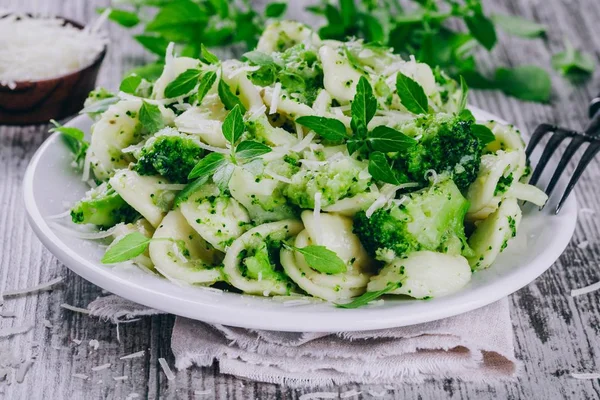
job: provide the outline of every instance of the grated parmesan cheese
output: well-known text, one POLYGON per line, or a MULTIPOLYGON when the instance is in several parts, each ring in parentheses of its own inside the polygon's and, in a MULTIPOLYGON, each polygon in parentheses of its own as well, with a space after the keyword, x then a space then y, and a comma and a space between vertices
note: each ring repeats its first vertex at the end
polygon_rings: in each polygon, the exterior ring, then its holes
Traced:
MULTIPOLYGON (((314 223, 317 227, 321 226, 320 222, 321 206, 322 192, 319 191, 315 193, 314 198, 314 206, 313 215, 314 223)), ((320 242, 320 229, 315 232, 318 236, 314 238, 314 240, 318 245, 320 242)))
MULTIPOLYGON (((0 19, 0 84, 5 84, 12 88, 16 86, 15 82, 24 81, 36 81, 63 76, 91 65, 103 50, 108 42, 107 38, 91 29, 79 29, 69 24, 64 25, 65 21, 59 18, 32 18, 26 15, 10 15, 0 19)), ((102 16, 97 20, 100 25, 102 21, 102 16)))
POLYGON ((90 377, 89 376, 85 374, 76 373, 71 375, 73 376, 72 377, 84 380, 86 380, 90 377))
POLYGON ((50 290, 50 288, 56 284, 60 283, 63 279, 63 277, 59 277, 50 281, 31 287, 24 288, 11 291, 7 291, 1 294, 4 297, 11 297, 34 293, 40 291, 45 291, 50 290))
POLYGON ((344 399, 357 396, 361 394, 363 392, 352 389, 346 392, 340 394, 340 398, 343 399, 344 399))
POLYGON ((89 346, 93 348, 94 350, 98 350, 99 346, 100 345, 98 340, 94 339, 93 339, 89 341, 89 346))
POLYGON ((308 393, 304 394, 299 397, 299 400, 308 400, 327 399, 331 399, 338 398, 338 393, 332 392, 315 392, 313 393, 308 393))
POLYGON ((600 379, 600 373, 571 373, 571 376, 576 379, 582 379, 580 380, 591 379, 600 379))
POLYGON ((24 326, 19 326, 4 328, 0 329, 0 338, 3 338, 26 333, 34 327, 30 325, 26 325, 24 326))
POLYGON ((586 249, 589 245, 589 241, 585 240, 576 245, 580 249, 586 249))
POLYGON ((111 363, 108 363, 104 364, 91 368, 92 371, 100 371, 105 370, 111 367, 111 363))
POLYGON ((121 376, 113 377, 113 380, 118 381, 124 381, 128 379, 128 376, 126 375, 121 376))
POLYGON ((280 82, 276 82, 272 95, 272 99, 269 110, 269 114, 273 114, 277 112, 277 109, 280 101, 281 96, 281 92, 282 86, 280 82))
POLYGON ((212 392, 212 390, 208 389, 204 390, 196 390, 194 391, 194 395, 198 396, 202 396, 211 394, 212 392))
POLYGON ((158 360, 160 365, 168 380, 174 380, 175 378, 175 376, 170 368, 168 364, 164 358, 159 358, 158 360))
POLYGON ((120 357, 120 360, 123 360, 137 358, 143 357, 145 355, 145 351, 143 350, 130 354, 120 357))
POLYGON ((89 314, 89 310, 83 308, 77 307, 64 303, 59 306, 61 307, 68 310, 84 314, 89 314))
POLYGON ((571 290, 571 296, 574 297, 592 292, 600 289, 600 282, 597 282, 593 284, 582 288, 571 290))

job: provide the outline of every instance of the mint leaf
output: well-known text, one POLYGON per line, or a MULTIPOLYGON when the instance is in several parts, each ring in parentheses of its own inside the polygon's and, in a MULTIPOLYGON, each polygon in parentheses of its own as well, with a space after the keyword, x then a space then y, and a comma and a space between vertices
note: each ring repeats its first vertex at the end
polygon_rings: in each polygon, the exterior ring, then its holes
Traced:
POLYGON ((374 128, 368 135, 367 141, 371 146, 372 149, 376 151, 387 152, 396 152, 408 149, 416 145, 416 140, 396 130, 383 125, 374 128))
POLYGON ((533 38, 543 36, 548 28, 545 25, 536 23, 521 17, 513 15, 508 15, 496 14, 491 16, 492 21, 503 30, 507 33, 516 36, 526 38, 533 38))
POLYGON ((571 78, 576 78, 591 74, 595 68, 595 64, 591 56, 588 54, 575 49, 570 42, 565 42, 565 51, 553 55, 551 60, 553 68, 558 71, 564 76, 571 78))
POLYGON ((133 232, 123 237, 109 247, 103 257, 101 261, 104 264, 112 264, 126 261, 134 258, 140 255, 147 249, 151 239, 138 232, 133 232))
POLYGON ((49 132, 59 132, 64 135, 78 142, 83 141, 84 139, 84 132, 77 128, 71 127, 67 127, 63 126, 53 119, 49 120, 55 127, 50 129, 49 132))
POLYGON ((521 66, 510 69, 508 68, 498 68, 495 77, 495 86, 508 94, 521 99, 526 100, 540 102, 549 102, 551 94, 551 81, 547 72, 542 68, 535 66, 521 66))
POLYGON ((220 168, 216 170, 213 176, 213 180, 219 188, 221 192, 225 192, 228 188, 228 184, 235 169, 235 167, 230 161, 226 161, 220 168))
POLYGON ((184 189, 177 193, 174 200, 174 206, 177 207, 181 202, 185 201, 194 193, 204 185, 209 179, 210 175, 204 175, 187 184, 184 189))
POLYGON ((317 271, 328 274, 336 274, 348 271, 347 270, 347 264, 333 251, 328 249, 324 246, 318 245, 310 245, 303 248, 295 247, 284 243, 284 247, 297 252, 303 255, 306 262, 311 268, 317 271))
POLYGON ((243 58, 249 61, 253 64, 260 66, 277 66, 272 57, 265 53, 255 50, 243 54, 243 58))
POLYGON ((232 93, 230 88, 228 84, 221 78, 218 85, 218 93, 221 100, 227 110, 232 110, 236 105, 240 107, 241 114, 245 114, 246 110, 244 106, 236 95, 232 93))
POLYGON ((239 158, 245 160, 249 160, 255 158, 272 151, 270 147, 264 144, 254 141, 250 140, 247 140, 240 142, 235 151, 236 158, 239 158))
POLYGON ((239 105, 236 105, 228 114, 224 120, 222 126, 222 131, 223 135, 228 142, 234 145, 242 135, 245 129, 243 117, 241 113, 239 105))
POLYGON ((210 153, 205 157, 200 160, 188 175, 188 179, 194 179, 212 175, 214 172, 227 162, 224 155, 221 153, 210 153))
POLYGON ((152 134, 157 132, 165 126, 162 115, 158 106, 143 101, 143 103, 139 111, 139 119, 142 125, 146 130, 148 132, 152 134))
POLYGON ((423 89, 419 83, 400 72, 398 72, 396 82, 396 89, 402 105, 410 112, 414 114, 424 114, 428 113, 428 99, 423 89))
POLYGON ((287 3, 278 2, 274 2, 276 3, 272 3, 268 4, 265 10, 265 16, 269 18, 278 18, 282 16, 285 12, 287 7, 287 3))
POLYGON ((186 25, 197 23, 204 23, 207 21, 207 17, 205 13, 199 5, 190 0, 177 0, 162 6, 152 21, 147 24, 145 30, 149 32, 169 32, 169 30, 176 29, 183 31, 186 25))
MULTIPOLYGON (((110 20, 115 22, 124 27, 130 28, 138 24, 140 20, 137 14, 129 11, 117 9, 111 9, 111 10, 108 16, 110 20)), ((100 13, 104 12, 105 8, 98 8, 96 12, 100 13)))
POLYGON ((202 101, 206 95, 210 90, 214 84, 217 76, 215 71, 207 71, 201 76, 196 97, 197 104, 200 105, 202 101))
POLYGON ((461 74, 460 78, 461 96, 458 106, 458 112, 460 112, 466 108, 468 97, 468 87, 465 80, 461 74))
MULTIPOLYGON (((162 73, 164 68, 164 64, 157 62, 156 63, 152 63, 135 68, 129 71, 128 74, 134 74, 139 76, 149 81, 153 81, 157 79, 162 73)), ((166 50, 162 52, 163 56, 166 50)))
POLYGON ((471 126, 471 130, 474 135, 480 140, 481 144, 485 145, 486 144, 494 141, 495 140, 495 136, 493 133, 487 126, 479 124, 472 124, 471 126))
POLYGON ((345 139, 349 136, 343 123, 337 119, 315 116, 303 116, 296 119, 297 123, 306 127, 316 132, 317 134, 325 139, 337 142, 345 139))
POLYGON ((344 28, 348 28, 352 26, 355 22, 357 18, 357 12, 355 2, 354 0, 340 0, 340 9, 342 21, 344 28))
POLYGON ((396 283, 391 282, 383 289, 378 291, 372 292, 366 292, 349 303, 343 304, 336 304, 337 307, 341 308, 352 309, 364 306, 380 297, 385 294, 395 290, 403 285, 400 282, 396 283))
POLYGON ((162 37, 157 36, 143 35, 135 35, 134 37, 136 41, 137 41, 145 48, 151 52, 160 56, 160 57, 164 57, 167 48, 169 43, 167 40, 162 37))
POLYGON ((361 126, 365 129, 375 114, 377 107, 377 101, 373 94, 372 88, 367 79, 363 76, 361 76, 357 85, 355 95, 351 105, 351 113, 352 117, 351 122, 353 129, 358 130, 361 126))
POLYGON ((477 41, 484 46, 487 50, 491 50, 495 46, 497 39, 495 28, 493 22, 480 12, 475 12, 474 14, 463 18, 470 32, 477 41))
POLYGON ((119 90, 123 92, 131 94, 135 94, 136 90, 140 84, 142 79, 140 76, 135 75, 131 75, 123 79, 123 80, 120 85, 119 90))
POLYGON ((165 98, 172 98, 182 96, 187 94, 195 88, 198 82, 200 75, 200 70, 196 69, 188 69, 179 75, 172 81, 167 85, 164 91, 165 98))
POLYGON ((200 57, 200 59, 204 62, 208 64, 217 64, 219 61, 218 57, 209 51, 204 44, 201 44, 200 57))
POLYGON ((386 157, 383 153, 379 152, 374 152, 370 154, 369 159, 368 171, 371 176, 376 180, 382 182, 389 183, 394 185, 398 185, 402 183, 398 178, 395 173, 392 169, 386 157))

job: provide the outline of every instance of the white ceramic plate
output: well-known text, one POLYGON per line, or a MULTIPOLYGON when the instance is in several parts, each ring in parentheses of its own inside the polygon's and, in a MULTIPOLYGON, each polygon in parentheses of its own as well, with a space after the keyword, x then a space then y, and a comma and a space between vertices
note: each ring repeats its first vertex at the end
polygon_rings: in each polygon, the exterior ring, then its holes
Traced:
MULTIPOLYGON (((104 250, 95 242, 82 240, 52 229, 44 217, 58 214, 83 196, 88 187, 70 167, 72 157, 59 135, 55 134, 42 145, 31 161, 24 179, 25 204, 31 226, 44 245, 62 262, 85 279, 115 294, 144 305, 171 313, 208 322, 248 328, 289 331, 358 331, 410 325, 457 315, 489 304, 512 293, 531 282, 551 266, 567 246, 573 233, 577 217, 577 207, 574 193, 557 217, 552 213, 556 199, 541 212, 530 205, 524 206, 524 216, 517 236, 491 268, 474 274, 470 283, 463 290, 450 296, 423 301, 404 299, 386 299, 383 305, 348 310, 336 308, 326 303, 290 307, 272 299, 231 293, 217 293, 197 287, 180 287, 163 278, 145 273, 135 267, 124 269, 105 266, 99 262, 104 250)), ((74 118, 69 124, 88 132, 92 121, 85 116, 74 118)), ((479 110, 473 110, 479 120, 499 119, 479 110)), ((556 193, 562 193, 564 186, 563 181, 556 189, 556 193)))

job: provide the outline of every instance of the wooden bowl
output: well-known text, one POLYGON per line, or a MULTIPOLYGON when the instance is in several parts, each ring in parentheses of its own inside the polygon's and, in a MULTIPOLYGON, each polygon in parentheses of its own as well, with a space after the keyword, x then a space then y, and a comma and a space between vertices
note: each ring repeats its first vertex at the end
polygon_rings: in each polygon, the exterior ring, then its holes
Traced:
MULTIPOLYGON (((81 69, 59 77, 35 81, 18 81, 13 89, 5 85, 0 84, 0 124, 11 125, 22 125, 46 123, 51 119, 61 119, 74 114, 81 110, 84 102, 90 92, 94 89, 98 73, 102 62, 106 54, 107 48, 106 45, 93 62, 93 63, 81 69)), ((58 17, 76 28, 83 29, 82 25, 66 18, 58 17)))

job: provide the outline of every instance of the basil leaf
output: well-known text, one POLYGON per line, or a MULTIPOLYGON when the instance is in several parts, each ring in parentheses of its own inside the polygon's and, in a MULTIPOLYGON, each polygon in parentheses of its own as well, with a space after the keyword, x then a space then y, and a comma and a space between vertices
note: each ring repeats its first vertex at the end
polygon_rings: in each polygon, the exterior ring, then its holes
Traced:
POLYGON ((342 21, 344 28, 351 27, 355 23, 357 15, 356 5, 354 0, 339 0, 342 21))
POLYGON ((209 179, 210 175, 204 175, 187 184, 184 189, 177 193, 174 200, 174 206, 177 207, 181 202, 185 201, 194 193, 204 185, 209 179))
POLYGON ((590 55, 575 49, 570 42, 566 42, 565 47, 565 51, 552 55, 552 64, 553 68, 561 73, 561 74, 570 78, 575 78, 593 73, 595 66, 594 62, 590 55))
POLYGON ((243 54, 244 58, 249 61, 253 64, 260 66, 277 66, 272 57, 269 55, 260 51, 255 50, 243 54))
POLYGON ((465 109, 467 104, 468 96, 468 87, 465 80, 461 74, 460 78, 461 96, 458 106, 458 110, 459 112, 465 109))
POLYGON ((513 15, 506 15, 496 14, 491 16, 492 21, 503 30, 511 35, 526 38, 533 38, 543 36, 548 28, 545 25, 536 23, 521 17, 513 15))
POLYGON ((369 14, 363 14, 362 17, 364 29, 365 39, 369 42, 384 42, 385 38, 385 33, 382 25, 379 19, 369 14))
POLYGON ((394 152, 406 150, 416 145, 417 141, 414 139, 396 130, 386 126, 382 125, 374 128, 368 135, 367 141, 375 151, 388 152, 394 152))
MULTIPOLYGON (((118 9, 111 9, 111 10, 108 16, 110 20, 115 22, 124 27, 130 28, 136 25, 140 22, 138 15, 132 12, 124 10, 118 9)), ((104 12, 105 8, 98 8, 96 12, 100 13, 104 12)))
POLYGON ((64 135, 78 142, 84 141, 84 132, 77 128, 71 127, 67 127, 63 126, 53 119, 49 120, 55 127, 50 129, 49 132, 59 132, 64 135))
POLYGON ((374 152, 370 154, 369 159, 368 171, 373 178, 374 179, 381 182, 389 183, 394 185, 398 185, 402 183, 398 178, 395 173, 392 169, 386 157, 383 153, 379 152, 374 152))
MULTIPOLYGON (((128 72, 130 74, 135 74, 149 81, 153 81, 157 79, 162 73, 164 68, 164 64, 157 62, 138 67, 133 69, 128 72)), ((163 55, 165 53, 163 50, 163 55)))
POLYGON ((139 111, 139 119, 143 127, 150 133, 155 133, 161 129, 165 126, 162 115, 158 106, 143 101, 143 103, 139 111))
POLYGON ((390 292, 402 286, 402 283, 395 283, 391 282, 383 289, 378 291, 372 292, 366 292, 360 296, 356 298, 349 303, 343 304, 336 304, 336 307, 350 309, 358 308, 359 307, 364 306, 380 297, 385 294, 390 292))
POLYGON ((135 94, 136 90, 140 84, 142 79, 140 76, 135 75, 131 75, 123 79, 123 80, 120 85, 119 90, 123 92, 131 94, 135 94))
POLYGON ((208 71, 202 75, 200 79, 200 83, 198 87, 197 95, 196 96, 197 103, 199 106, 206 95, 210 90, 214 84, 217 76, 215 71, 208 71))
POLYGON ((265 10, 265 16, 271 18, 278 18, 282 16, 285 12, 287 7, 287 3, 285 3, 277 2, 268 4, 265 10))
POLYGON ((463 18, 470 32, 477 41, 484 46, 487 50, 491 50, 495 46, 497 39, 495 28, 493 22, 480 12, 477 12, 470 16, 464 16, 463 18))
POLYGON ((476 120, 474 116, 470 110, 468 109, 464 109, 459 112, 458 116, 461 120, 466 121, 475 122, 476 120))
POLYGON ((188 179, 193 179, 211 175, 218 169, 227 162, 224 155, 221 153, 210 153, 205 157, 200 160, 188 175, 188 179))
POLYGON ((145 48, 151 52, 160 56, 160 57, 164 57, 167 48, 169 43, 167 40, 162 37, 157 36, 143 35, 135 35, 134 39, 138 42, 145 48))
POLYGON ((270 147, 264 144, 255 141, 249 140, 245 140, 240 143, 237 147, 235 153, 237 158, 248 160, 255 158, 272 151, 270 147))
POLYGON ((172 98, 182 96, 187 94, 195 88, 198 82, 200 75, 200 70, 196 69, 188 69, 179 75, 172 81, 167 85, 164 91, 165 98, 172 98))
POLYGON ((204 62, 208 64, 217 64, 219 61, 218 57, 209 51, 204 44, 201 44, 200 57, 200 59, 204 62))
POLYGON ((236 95, 232 93, 230 88, 228 84, 221 78, 218 85, 218 93, 221 100, 227 110, 232 110, 236 105, 240 107, 241 114, 245 114, 246 110, 244 106, 236 95))
POLYGON ((348 139, 347 144, 348 151, 350 155, 352 155, 356 152, 360 153, 364 153, 368 150, 365 142, 362 138, 358 138, 353 136, 348 139))
POLYGON ((112 264, 126 261, 134 258, 140 255, 147 249, 151 239, 138 232, 133 232, 123 237, 108 248, 101 261, 104 264, 112 264))
POLYGON ((547 72, 542 68, 535 66, 520 66, 511 69, 505 68, 498 68, 495 77, 495 85, 504 92, 518 98, 525 100, 541 102, 549 102, 551 95, 551 81, 547 72))
POLYGON ((347 264, 333 251, 328 249, 324 246, 318 245, 311 245, 301 248, 296 247, 284 244, 284 246, 289 249, 297 252, 303 255, 306 262, 311 268, 317 271, 328 274, 337 274, 347 271, 347 264))
POLYGON ((306 127, 316 132, 317 134, 325 139, 333 141, 341 141, 349 136, 345 126, 342 122, 336 119, 316 116, 304 116, 296 119, 297 123, 306 127))
POLYGON ((351 124, 354 130, 360 129, 360 127, 366 128, 366 127, 373 117, 377 109, 377 101, 373 94, 372 88, 367 79, 363 76, 361 76, 356 87, 356 93, 351 105, 351 124))
POLYGON ((225 192, 228 188, 228 184, 235 169, 235 166, 231 162, 227 161, 220 167, 216 170, 213 176, 213 180, 219 188, 221 192, 225 192))
POLYGON ((398 72, 396 82, 396 89, 402 105, 410 112, 414 114, 424 114, 428 113, 428 99, 423 89, 419 83, 400 72, 398 72))
POLYGON ((197 4, 190 0, 177 0, 162 6, 152 21, 147 24, 145 29, 149 32, 158 32, 169 33, 168 29, 174 29, 179 30, 182 34, 186 34, 184 27, 186 24, 201 23, 206 23, 207 17, 201 7, 197 4))
POLYGON ((493 133, 487 126, 479 124, 472 124, 471 126, 471 130, 474 135, 478 138, 483 145, 487 144, 494 141, 495 140, 495 136, 493 133))
POLYGON ((222 126, 222 133, 226 140, 233 145, 235 144, 242 135, 245 129, 243 117, 241 113, 239 105, 236 105, 228 114, 224 120, 222 126))

